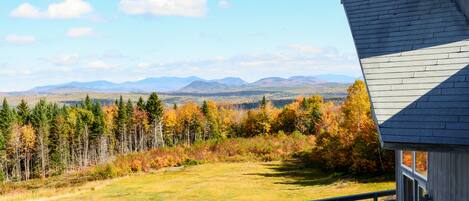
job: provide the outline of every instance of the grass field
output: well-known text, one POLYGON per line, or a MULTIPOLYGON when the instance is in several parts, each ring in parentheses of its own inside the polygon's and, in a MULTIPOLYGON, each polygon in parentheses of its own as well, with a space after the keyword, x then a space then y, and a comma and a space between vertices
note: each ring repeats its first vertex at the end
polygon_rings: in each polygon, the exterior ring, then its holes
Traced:
POLYGON ((342 177, 338 175, 327 175, 315 169, 307 168, 301 168, 295 163, 272 162, 264 163, 246 162, 242 163, 212 163, 184 168, 174 168, 111 180, 91 182, 79 187, 56 189, 43 189, 11 194, 0 197, 0 200, 67 200, 78 201, 93 200, 97 201, 118 200, 185 200, 189 201, 202 200, 277 200, 281 201, 296 200, 308 200, 327 197, 345 195, 391 189, 395 188, 393 182, 380 179, 355 180, 342 177))

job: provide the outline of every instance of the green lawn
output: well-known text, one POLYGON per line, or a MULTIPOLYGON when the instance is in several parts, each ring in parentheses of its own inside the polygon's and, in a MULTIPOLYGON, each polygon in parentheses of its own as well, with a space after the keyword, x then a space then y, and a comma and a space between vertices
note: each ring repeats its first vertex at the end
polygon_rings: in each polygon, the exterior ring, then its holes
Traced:
POLYGON ((338 176, 324 174, 317 170, 300 168, 296 164, 279 162, 261 163, 214 163, 195 166, 182 169, 175 168, 148 174, 144 174, 106 181, 92 182, 80 187, 60 189, 44 189, 7 195, 0 198, 0 200, 71 200, 82 201, 93 200, 97 201, 118 200, 185 200, 190 201, 201 200, 205 201, 234 200, 277 200, 281 201, 296 200, 305 200, 391 189, 395 188, 394 183, 389 181, 382 181, 375 179, 364 181, 357 181, 349 179, 342 179, 338 176))

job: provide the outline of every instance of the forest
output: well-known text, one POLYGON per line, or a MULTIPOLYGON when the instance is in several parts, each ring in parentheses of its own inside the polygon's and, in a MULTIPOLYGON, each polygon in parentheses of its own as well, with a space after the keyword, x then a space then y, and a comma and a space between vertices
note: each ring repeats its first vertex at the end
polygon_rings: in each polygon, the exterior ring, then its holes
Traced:
POLYGON ((163 103, 156 93, 152 93, 147 100, 140 98, 138 102, 120 99, 109 105, 101 105, 87 96, 81 103, 71 106, 47 102, 44 98, 33 106, 24 101, 12 109, 5 98, 0 111, 0 181, 9 182, 28 180, 35 178, 45 178, 71 171, 76 171, 109 162, 119 156, 176 146, 188 146, 209 140, 224 140, 236 138, 249 138, 261 136, 287 135, 303 135, 315 137, 314 146, 306 156, 311 163, 319 164, 323 169, 359 174, 379 174, 393 171, 394 156, 392 152, 381 150, 376 128, 371 116, 371 107, 364 82, 359 80, 348 88, 348 96, 341 104, 325 101, 322 96, 299 97, 292 103, 278 109, 264 98, 260 100, 259 108, 249 109, 241 109, 227 103, 208 100, 199 105, 193 101, 184 104, 168 106, 163 103))

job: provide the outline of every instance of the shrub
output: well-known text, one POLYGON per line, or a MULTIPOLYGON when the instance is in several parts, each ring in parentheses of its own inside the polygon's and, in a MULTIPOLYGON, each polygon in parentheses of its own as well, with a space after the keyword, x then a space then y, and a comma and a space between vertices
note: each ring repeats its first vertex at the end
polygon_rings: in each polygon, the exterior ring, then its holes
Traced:
POLYGON ((187 159, 180 165, 187 166, 193 166, 202 164, 202 162, 198 160, 188 159, 187 159))
POLYGON ((5 181, 5 175, 3 171, 3 170, 0 169, 0 183, 5 181))
POLYGON ((109 179, 121 176, 118 169, 113 165, 111 164, 105 164, 107 165, 103 165, 95 167, 94 170, 91 175, 95 180, 109 179))
POLYGON ((143 167, 142 166, 142 161, 141 161, 137 159, 136 159, 132 161, 131 166, 131 170, 134 172, 138 172, 142 171, 143 167))

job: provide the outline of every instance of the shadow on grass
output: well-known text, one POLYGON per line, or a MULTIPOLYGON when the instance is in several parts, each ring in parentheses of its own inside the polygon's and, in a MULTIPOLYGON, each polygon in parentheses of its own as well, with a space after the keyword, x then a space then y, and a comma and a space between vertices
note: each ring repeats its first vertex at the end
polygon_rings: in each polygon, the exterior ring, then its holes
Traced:
POLYGON ((304 163, 299 160, 288 160, 290 161, 285 161, 279 164, 265 164, 263 165, 274 171, 273 173, 263 173, 247 174, 249 175, 253 175, 274 178, 286 178, 290 181, 277 182, 277 184, 287 184, 304 186, 327 185, 342 181, 354 181, 360 183, 371 183, 378 182, 393 181, 393 175, 386 175, 369 177, 363 176, 359 177, 345 174, 341 173, 328 173, 321 170, 321 169, 304 163))

